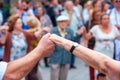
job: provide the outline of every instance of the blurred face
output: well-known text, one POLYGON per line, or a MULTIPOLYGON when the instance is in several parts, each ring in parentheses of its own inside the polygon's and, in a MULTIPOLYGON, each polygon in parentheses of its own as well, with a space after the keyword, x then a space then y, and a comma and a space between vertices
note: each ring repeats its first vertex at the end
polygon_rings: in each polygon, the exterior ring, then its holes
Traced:
POLYGON ((23 10, 27 11, 29 9, 29 5, 25 2, 22 2, 22 4, 23 10))
POLYGON ((101 11, 100 11, 96 12, 96 14, 94 16, 94 20, 99 21, 100 19, 101 11))
POLYGON ((120 0, 113 0, 113 2, 112 0, 113 4, 116 8, 120 8, 120 0))
POLYGON ((36 2, 34 5, 35 8, 37 8, 42 5, 41 4, 40 2, 36 2))
POLYGON ((102 16, 101 20, 101 24, 108 25, 110 21, 109 16, 110 15, 106 15, 102 16))
POLYGON ((93 6, 96 8, 101 8, 101 4, 102 6, 101 1, 97 1, 97 3, 93 6))
POLYGON ((39 15, 43 15, 43 11, 42 8, 38 8, 37 10, 39 15))
POLYGON ((23 8, 22 5, 21 1, 19 0, 18 2, 18 6, 21 10, 23 8))
POLYGON ((55 7, 56 6, 58 5, 58 0, 53 0, 52 3, 55 7))
POLYGON ((105 4, 104 9, 106 12, 109 8, 109 4, 105 4))
POLYGON ((75 0, 75 3, 78 4, 80 3, 80 0, 75 0))
POLYGON ((58 25, 63 31, 68 25, 68 21, 59 21, 58 24, 58 25))
POLYGON ((66 3, 66 8, 68 11, 72 11, 73 9, 73 5, 72 1, 70 1, 66 3))
POLYGON ((21 18, 18 18, 15 24, 15 28, 13 29, 22 30, 22 22, 21 18))

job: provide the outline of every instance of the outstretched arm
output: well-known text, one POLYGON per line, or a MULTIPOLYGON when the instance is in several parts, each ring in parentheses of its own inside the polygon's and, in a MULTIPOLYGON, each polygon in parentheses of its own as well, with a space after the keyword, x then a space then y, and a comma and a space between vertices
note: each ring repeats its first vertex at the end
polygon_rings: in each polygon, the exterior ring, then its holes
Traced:
POLYGON ((35 49, 25 56, 21 58, 11 62, 9 62, 7 67, 5 75, 4 74, 3 80, 19 80, 30 72, 31 70, 38 61, 45 56, 47 56, 51 54, 54 48, 54 44, 50 39, 49 41, 50 34, 48 34, 44 36, 40 41, 38 45, 35 49))
MULTIPOLYGON (((87 63, 98 70, 99 70, 105 73, 110 77, 112 76, 112 78, 114 73, 114 76, 120 76, 120 62, 114 60, 106 56, 99 52, 91 50, 87 48, 80 45, 78 47, 77 46, 73 52, 73 54, 80 58, 87 63)), ((70 51, 70 50, 72 46, 73 42, 69 40, 67 40, 54 34, 49 38, 58 45, 65 48, 66 50, 70 51)), ((116 80, 118 79, 113 79, 116 80)))

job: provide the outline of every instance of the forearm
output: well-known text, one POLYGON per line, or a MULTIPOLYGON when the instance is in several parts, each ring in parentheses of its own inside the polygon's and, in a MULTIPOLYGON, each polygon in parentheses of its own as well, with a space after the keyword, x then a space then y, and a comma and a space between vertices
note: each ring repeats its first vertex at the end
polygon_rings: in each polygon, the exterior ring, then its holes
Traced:
MULTIPOLYGON (((101 53, 91 50, 80 45, 73 51, 73 54, 80 58, 91 66, 103 72, 107 73, 107 69, 108 71, 106 64, 108 62, 112 61, 112 62, 114 61, 110 58, 106 56, 101 53)), ((73 42, 68 40, 63 39, 61 43, 66 50, 70 51, 70 49, 72 46, 73 42)))
MULTIPOLYGON (((35 49, 27 55, 24 57, 16 60, 8 63, 8 66, 4 77, 3 80, 19 80, 23 77, 28 74, 28 71, 29 73, 34 66, 39 60, 42 56, 41 55, 41 54, 37 52, 39 52, 37 48, 35 49)), ((41 52, 42 54, 42 49, 41 52)))

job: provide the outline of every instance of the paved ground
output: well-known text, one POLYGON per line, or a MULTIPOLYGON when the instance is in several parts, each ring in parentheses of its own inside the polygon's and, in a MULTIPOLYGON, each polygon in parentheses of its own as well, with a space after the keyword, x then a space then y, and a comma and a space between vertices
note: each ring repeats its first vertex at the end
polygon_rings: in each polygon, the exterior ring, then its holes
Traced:
MULTIPOLYGON (((77 66, 77 69, 70 69, 68 76, 68 79, 66 80, 89 80, 89 70, 87 69, 89 69, 87 65, 82 61, 77 58, 76 59, 75 65, 77 66)), ((50 80, 50 68, 45 68, 44 65, 43 61, 39 62, 41 63, 41 68, 40 66, 42 76, 43 78, 43 80, 50 80)))

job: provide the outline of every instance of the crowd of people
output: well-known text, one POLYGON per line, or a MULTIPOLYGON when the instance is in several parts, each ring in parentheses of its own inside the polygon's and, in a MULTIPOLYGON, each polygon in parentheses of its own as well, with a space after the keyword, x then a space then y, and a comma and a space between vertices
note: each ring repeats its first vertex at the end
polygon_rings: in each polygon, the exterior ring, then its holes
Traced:
MULTIPOLYGON (((5 14, 7 14, 4 9, 0 9, 0 61, 10 62, 15 60, 24 56, 31 51, 35 49, 42 37, 48 33, 55 34, 66 39, 76 42, 87 48, 100 52, 105 55, 109 57, 119 61, 120 59, 120 0, 86 0, 81 6, 80 1, 82 0, 67 0, 63 1, 55 0, 39 1, 32 3, 32 1, 30 0, 18 0, 17 6, 14 5, 16 4, 11 4, 10 13, 10 17, 6 18, 5 14)), ((45 67, 50 67, 51 76, 50 80, 67 80, 67 77, 69 69, 76 69, 75 62, 75 54, 71 54, 72 50, 70 51, 66 50, 66 48, 61 47, 61 44, 57 43, 53 38, 53 42, 57 44, 51 55, 49 57, 47 56, 44 57, 45 67)), ((90 68, 90 80, 109 80, 110 76, 105 76, 109 73, 103 70, 99 70, 98 68, 93 65, 91 65, 90 68), (93 68, 97 68, 97 73, 94 72, 96 72, 93 68)), ((39 60, 37 60, 36 64, 34 63, 35 65, 31 71, 24 77, 23 76, 23 80, 41 80, 42 78, 40 71, 38 68, 39 64, 39 60)), ((0 7, 2 3, 3 2, 0 2, 0 7)))

